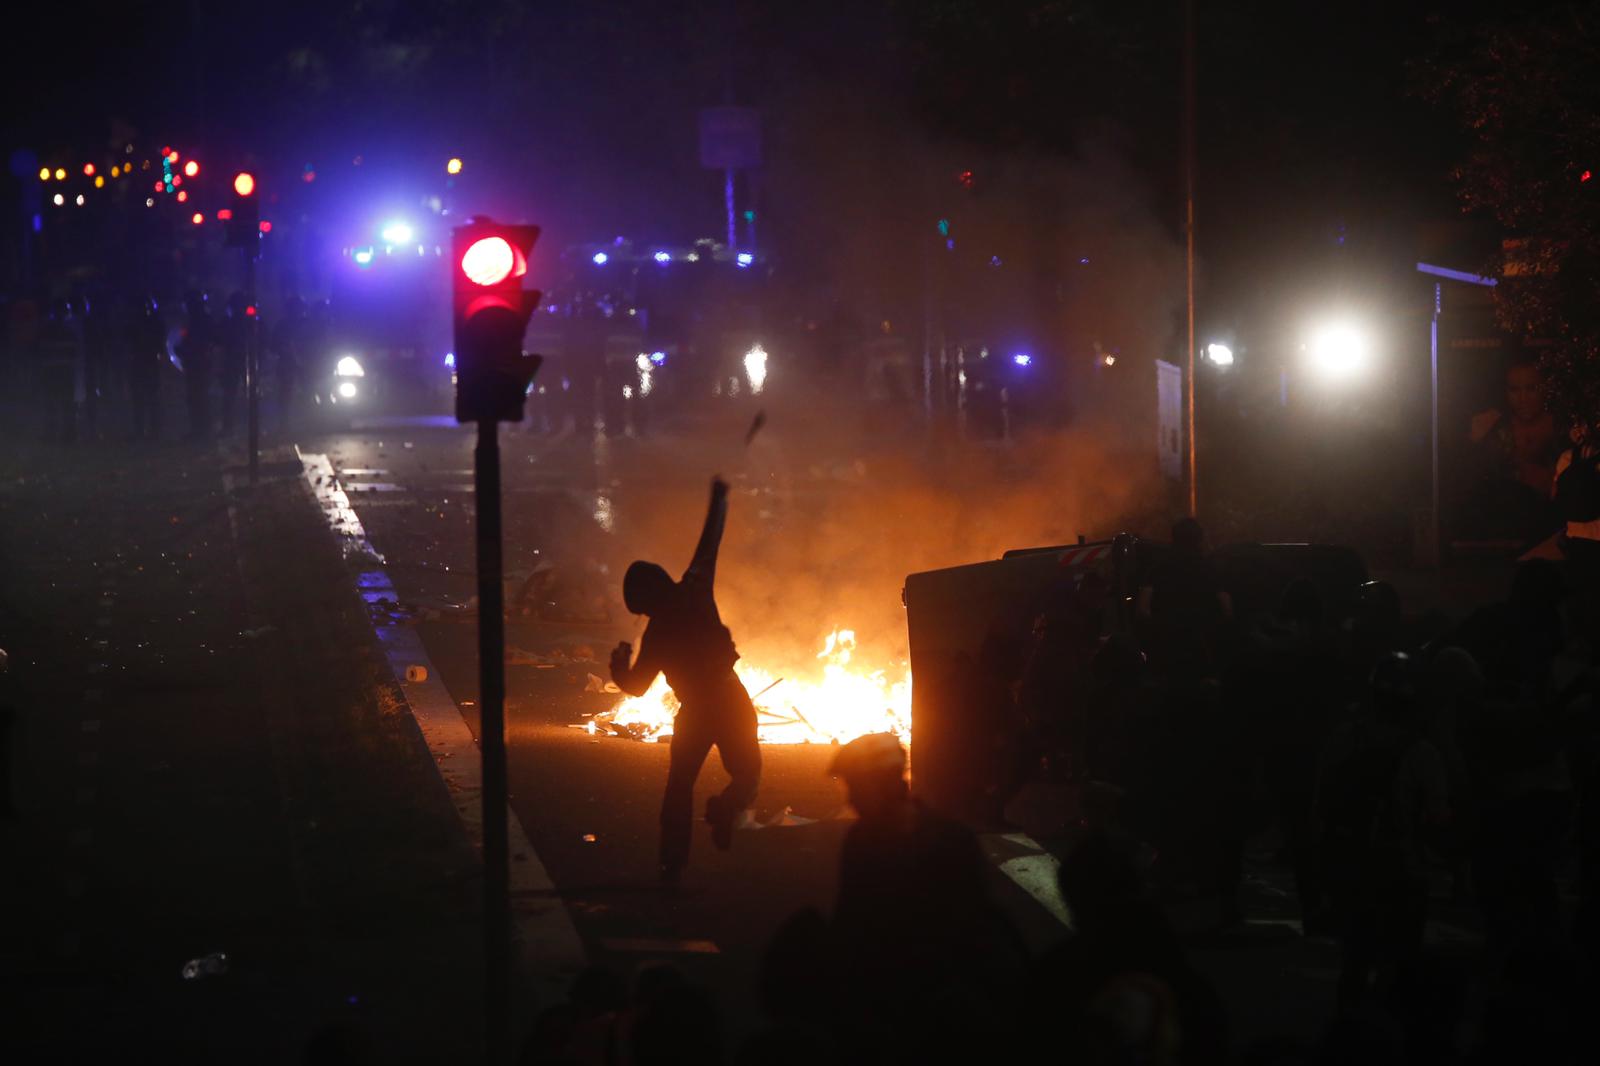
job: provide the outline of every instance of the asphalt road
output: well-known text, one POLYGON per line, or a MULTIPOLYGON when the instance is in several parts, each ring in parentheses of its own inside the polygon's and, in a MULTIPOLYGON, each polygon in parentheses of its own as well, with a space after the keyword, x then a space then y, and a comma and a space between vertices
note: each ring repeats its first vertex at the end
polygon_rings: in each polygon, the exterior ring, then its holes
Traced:
MULTIPOLYGON (((830 906, 839 844, 848 824, 842 791, 825 773, 832 749, 824 745, 767 745, 753 826, 737 833, 732 852, 716 852, 701 826, 682 893, 665 897, 655 885, 656 814, 667 765, 667 746, 586 733, 584 716, 607 708, 617 697, 591 691, 612 645, 638 636, 638 622, 616 604, 621 572, 662 510, 681 516, 686 528, 672 536, 684 562, 698 528, 708 473, 719 469, 735 480, 734 506, 783 507, 771 484, 798 495, 817 489, 805 476, 774 476, 772 457, 755 472, 736 446, 715 444, 729 433, 635 440, 537 436, 507 429, 502 436, 508 601, 507 719, 512 805, 576 925, 588 958, 625 971, 648 959, 669 959, 717 991, 735 1036, 758 1018, 753 981, 764 945, 782 920, 801 906, 830 906), (542 609, 520 599, 521 584, 541 565, 561 579, 542 609)), ((476 733, 477 674, 471 489, 474 434, 445 419, 388 419, 298 441, 302 451, 327 454, 451 698, 476 733)), ((1214 979, 1233 1012, 1236 1042, 1280 1034, 1313 1035, 1330 1014, 1337 959, 1333 945, 1300 937, 1286 876, 1257 855, 1245 900, 1248 925, 1223 939, 1196 939, 1196 962, 1214 979)), ((1029 940, 1042 947, 1065 929, 1047 905, 1054 861, 1023 835, 986 837, 996 895, 1029 940)), ((727 780, 713 756, 698 782, 696 809, 727 780)), ((1216 911, 1204 900, 1175 918, 1193 930, 1204 929, 1216 911)))

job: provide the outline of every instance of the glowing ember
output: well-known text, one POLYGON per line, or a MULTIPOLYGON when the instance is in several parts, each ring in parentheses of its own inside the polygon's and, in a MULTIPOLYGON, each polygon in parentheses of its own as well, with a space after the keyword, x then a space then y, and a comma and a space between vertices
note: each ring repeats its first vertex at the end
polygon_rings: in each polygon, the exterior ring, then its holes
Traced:
MULTIPOLYGON (((837 629, 828 635, 816 659, 821 663, 779 675, 741 661, 734 669, 757 704, 759 740, 773 744, 845 742, 868 733, 893 732, 909 743, 911 724, 910 672, 902 665, 893 677, 888 670, 868 670, 852 663, 857 641, 853 630, 837 629)), ((595 716, 587 726, 592 733, 605 729, 646 741, 671 734, 678 703, 663 677, 658 677, 644 696, 623 698, 613 709, 595 716)))

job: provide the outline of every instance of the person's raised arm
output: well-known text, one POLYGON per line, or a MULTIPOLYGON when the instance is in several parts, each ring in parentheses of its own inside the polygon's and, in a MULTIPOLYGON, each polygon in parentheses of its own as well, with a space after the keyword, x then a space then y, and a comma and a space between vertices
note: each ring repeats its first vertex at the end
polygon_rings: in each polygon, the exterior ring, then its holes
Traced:
POLYGON ((727 510, 728 485, 719 476, 712 479, 710 501, 704 526, 691 563, 684 576, 686 580, 692 578, 711 584, 714 579, 717 557, 724 529, 727 510))

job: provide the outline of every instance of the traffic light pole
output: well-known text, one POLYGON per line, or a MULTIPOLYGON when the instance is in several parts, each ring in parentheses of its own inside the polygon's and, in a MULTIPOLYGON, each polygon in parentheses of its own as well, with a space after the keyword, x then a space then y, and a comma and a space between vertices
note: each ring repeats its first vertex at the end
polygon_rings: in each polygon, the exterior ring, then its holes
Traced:
POLYGON ((486 966, 485 1012, 487 1063, 502 1066, 511 1060, 510 997, 512 960, 508 840, 508 795, 504 722, 504 640, 501 490, 498 421, 480 419, 475 457, 476 544, 478 579, 480 683, 480 744, 482 763, 483 885, 484 939, 486 966))

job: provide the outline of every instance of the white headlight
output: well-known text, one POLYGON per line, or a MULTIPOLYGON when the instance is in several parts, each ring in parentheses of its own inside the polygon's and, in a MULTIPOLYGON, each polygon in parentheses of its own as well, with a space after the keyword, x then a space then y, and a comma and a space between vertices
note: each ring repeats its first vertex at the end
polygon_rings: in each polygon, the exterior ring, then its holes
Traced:
POLYGON ((340 383, 337 389, 338 395, 342 398, 347 400, 354 399, 357 394, 357 386, 352 382, 346 381, 340 383))
POLYGON ((364 377, 364 370, 359 362, 352 356, 346 356, 339 359, 335 371, 336 376, 345 377, 364 377))
POLYGON ((752 392, 758 394, 762 392, 767 375, 768 354, 758 342, 744 355, 744 366, 749 384, 752 392))

